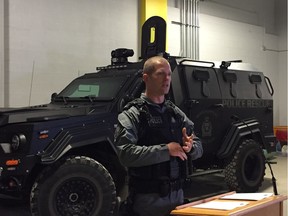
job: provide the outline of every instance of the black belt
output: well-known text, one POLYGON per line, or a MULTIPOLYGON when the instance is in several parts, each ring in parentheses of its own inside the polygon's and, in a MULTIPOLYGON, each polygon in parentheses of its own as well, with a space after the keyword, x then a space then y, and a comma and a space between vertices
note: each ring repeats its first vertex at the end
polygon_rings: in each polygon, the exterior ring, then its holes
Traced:
POLYGON ((170 179, 164 180, 149 180, 137 179, 134 178, 130 179, 130 186, 136 194, 137 193, 145 193, 143 194, 151 193, 159 193, 161 197, 162 196, 165 196, 169 194, 170 192, 175 191, 181 189, 183 185, 183 181, 181 179, 171 180, 170 179))

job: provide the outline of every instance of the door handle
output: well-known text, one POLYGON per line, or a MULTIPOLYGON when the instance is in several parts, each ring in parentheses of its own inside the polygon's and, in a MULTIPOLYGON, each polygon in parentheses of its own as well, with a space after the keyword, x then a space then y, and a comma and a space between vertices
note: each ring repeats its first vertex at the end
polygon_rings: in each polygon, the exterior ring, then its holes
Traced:
POLYGON ((200 103, 199 102, 198 100, 187 100, 185 103, 185 105, 189 107, 190 108, 195 105, 200 103))
POLYGON ((212 107, 219 108, 223 108, 225 106, 222 104, 213 104, 212 107))

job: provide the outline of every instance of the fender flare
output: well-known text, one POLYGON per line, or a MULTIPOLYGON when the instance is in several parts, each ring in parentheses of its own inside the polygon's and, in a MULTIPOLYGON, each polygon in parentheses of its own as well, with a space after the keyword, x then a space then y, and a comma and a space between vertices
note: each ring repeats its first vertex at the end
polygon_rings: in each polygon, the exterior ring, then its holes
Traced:
POLYGON ((266 143, 266 142, 261 132, 260 128, 260 124, 258 120, 256 119, 247 119, 239 121, 233 123, 230 129, 225 137, 224 141, 219 150, 217 153, 217 157, 220 159, 224 159, 230 156, 236 149, 241 139, 245 137, 249 137, 253 139, 258 141, 261 146, 262 144, 265 149, 266 143))
POLYGON ((116 155, 116 149, 113 143, 113 138, 114 134, 112 130, 108 128, 97 129, 92 127, 82 127, 84 128, 70 129, 62 130, 49 145, 40 155, 42 165, 43 164, 52 164, 60 158, 65 154, 72 149, 82 147, 93 144, 103 142, 108 142, 112 150, 116 155), (100 135, 98 137, 96 133, 100 135), (85 137, 85 139, 82 138, 85 137))

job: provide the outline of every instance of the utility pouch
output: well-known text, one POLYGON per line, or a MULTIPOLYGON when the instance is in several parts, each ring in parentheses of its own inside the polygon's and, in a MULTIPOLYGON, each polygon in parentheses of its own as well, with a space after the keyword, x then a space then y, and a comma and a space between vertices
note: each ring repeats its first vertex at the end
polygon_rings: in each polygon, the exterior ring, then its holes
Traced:
POLYGON ((126 200, 122 202, 119 209, 119 213, 118 216, 138 216, 138 214, 136 214, 133 210, 133 205, 134 193, 130 193, 126 200))
POLYGON ((168 181, 163 181, 159 186, 159 193, 160 197, 164 197, 168 195, 170 192, 171 187, 170 186, 170 182, 168 181))
POLYGON ((123 201, 125 202, 121 203, 118 216, 130 216, 134 215, 133 208, 132 204, 127 201, 123 201))
POLYGON ((191 176, 193 173, 193 161, 191 155, 188 155, 187 162, 187 177, 191 177, 191 176))
POLYGON ((181 173, 181 177, 184 179, 191 177, 193 173, 193 162, 192 158, 188 153, 187 158, 188 159, 184 161, 180 161, 180 167, 181 173))

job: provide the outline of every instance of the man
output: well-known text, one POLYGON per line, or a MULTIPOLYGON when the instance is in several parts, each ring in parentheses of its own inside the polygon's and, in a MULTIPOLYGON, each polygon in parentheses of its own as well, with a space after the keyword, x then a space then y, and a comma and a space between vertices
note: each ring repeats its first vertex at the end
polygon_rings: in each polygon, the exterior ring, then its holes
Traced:
POLYGON ((202 156, 203 152, 201 141, 193 134, 193 129, 194 125, 180 109, 171 102, 165 99, 165 96, 169 91, 171 79, 171 70, 169 62, 164 58, 159 56, 155 56, 147 60, 144 65, 143 72, 143 80, 146 86, 145 92, 137 99, 127 104, 122 112, 118 117, 118 124, 115 134, 115 143, 119 159, 124 166, 128 167, 129 181, 129 197, 132 201, 133 216, 137 215, 142 216, 166 216, 178 205, 183 204, 184 199, 182 187, 182 181, 186 174, 187 167, 185 163, 190 156, 193 161, 202 156))

